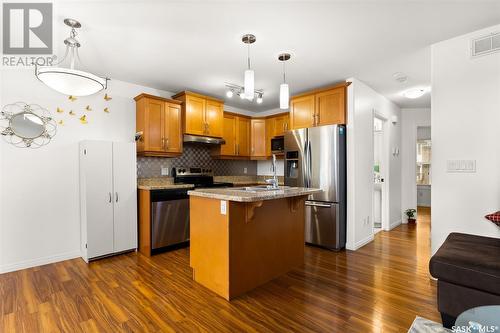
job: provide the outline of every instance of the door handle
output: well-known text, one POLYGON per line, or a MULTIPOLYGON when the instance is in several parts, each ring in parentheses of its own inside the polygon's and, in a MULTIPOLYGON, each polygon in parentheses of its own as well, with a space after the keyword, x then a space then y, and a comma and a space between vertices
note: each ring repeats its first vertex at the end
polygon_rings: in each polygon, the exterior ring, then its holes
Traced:
POLYGON ((326 208, 330 208, 334 205, 333 204, 325 203, 314 202, 310 202, 306 201, 305 204, 305 206, 316 207, 326 208))
POLYGON ((115 192, 115 197, 116 195, 115 202, 118 202, 119 198, 118 197, 118 192, 115 192))
POLYGON ((169 140, 168 138, 165 140, 166 146, 167 151, 169 148, 169 140))
POLYGON ((112 194, 113 193, 109 192, 109 203, 113 202, 112 201, 112 194))

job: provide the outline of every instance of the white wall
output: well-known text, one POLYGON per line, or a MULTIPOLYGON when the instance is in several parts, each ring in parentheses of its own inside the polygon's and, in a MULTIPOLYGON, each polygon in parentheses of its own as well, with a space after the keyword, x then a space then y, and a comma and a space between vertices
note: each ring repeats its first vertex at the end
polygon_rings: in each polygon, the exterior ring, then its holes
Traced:
POLYGON ((432 145, 433 152, 432 157, 433 176, 432 181, 432 220, 431 241, 433 253, 438 249, 450 232, 460 232, 500 238, 500 228, 484 219, 484 215, 500 210, 500 142, 498 129, 500 122, 500 53, 474 58, 470 58, 470 44, 472 39, 500 31, 499 25, 432 45, 432 145), (464 159, 476 160, 477 173, 446 173, 447 160, 464 159))
POLYGON ((348 249, 355 250, 373 239, 373 204, 372 200, 373 190, 373 158, 374 154, 373 135, 373 119, 374 111, 380 116, 389 119, 386 129, 389 143, 388 171, 389 177, 385 186, 389 192, 389 221, 392 228, 401 222, 401 161, 399 156, 394 156, 389 152, 394 148, 400 148, 401 138, 401 111, 399 107, 383 96, 378 93, 362 82, 354 78, 347 80, 353 83, 348 87, 348 123, 347 128, 348 174, 347 245, 348 249), (397 116, 399 120, 395 125, 390 122, 391 116, 397 116))
MULTIPOLYGON (((273 172, 271 171, 272 163, 270 160, 259 160, 257 163, 257 175, 267 175, 265 176, 273 175, 273 172)), ((281 159, 276 161, 276 172, 278 176, 284 176, 284 160, 281 160, 281 159)))
POLYGON ((9 271, 79 256, 79 228, 78 141, 86 139, 124 141, 133 141, 135 130, 135 102, 132 98, 143 92, 168 97, 170 93, 114 80, 110 81, 107 93, 113 98, 107 103, 103 98, 104 93, 80 98, 74 102, 70 102, 67 97, 46 87, 34 77, 32 70, 10 69, 0 72, 0 79, 3 83, 0 96, 3 105, 20 101, 28 103, 36 103, 48 109, 57 120, 64 119, 65 125, 59 126, 57 135, 50 144, 39 149, 22 149, 11 146, 0 139, 0 176, 2 180, 0 192, 0 202, 2 206, 0 213, 1 230, 0 249, 1 256, 0 271, 9 271), (68 112, 72 110, 80 116, 87 104, 94 110, 88 113, 88 125, 81 125, 77 116, 69 116, 68 112), (60 107, 66 111, 62 114, 56 113, 56 107, 60 107), (103 112, 103 107, 109 107, 111 111, 108 115, 103 112))
MULTIPOLYGON (((417 130, 419 126, 431 126, 431 109, 427 108, 417 108, 415 109, 401 109, 402 127, 401 158, 402 164, 402 186, 401 199, 402 211, 411 208, 417 208, 417 195, 416 172, 416 152, 417 130)), ((401 214, 403 223, 407 222, 403 212, 401 214)))

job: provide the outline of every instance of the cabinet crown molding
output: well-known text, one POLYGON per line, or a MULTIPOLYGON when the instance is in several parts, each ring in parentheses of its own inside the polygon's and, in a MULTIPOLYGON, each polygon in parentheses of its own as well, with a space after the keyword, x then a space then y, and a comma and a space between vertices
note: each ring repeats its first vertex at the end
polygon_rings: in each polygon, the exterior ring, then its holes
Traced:
POLYGON ((347 87, 352 83, 350 82, 343 82, 341 83, 335 84, 326 86, 319 88, 307 91, 304 92, 296 95, 291 96, 291 99, 319 93, 333 89, 341 87, 347 87))
POLYGON ((140 94, 133 99, 136 101, 137 101, 143 98, 146 98, 153 99, 166 102, 180 105, 181 103, 182 105, 182 101, 166 98, 152 95, 144 93, 142 93, 140 94))
POLYGON ((190 91, 182 91, 172 96, 173 99, 176 99, 180 97, 185 95, 197 97, 202 98, 213 101, 218 102, 223 104, 224 102, 223 100, 213 97, 190 91))

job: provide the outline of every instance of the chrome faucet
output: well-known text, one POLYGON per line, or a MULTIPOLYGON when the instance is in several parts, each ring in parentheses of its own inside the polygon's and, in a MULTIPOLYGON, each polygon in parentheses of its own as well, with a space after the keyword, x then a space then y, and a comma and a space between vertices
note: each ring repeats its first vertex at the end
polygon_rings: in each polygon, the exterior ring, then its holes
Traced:
POLYGON ((272 163, 271 170, 273 173, 273 178, 269 179, 266 179, 266 183, 270 185, 267 186, 268 189, 277 189, 279 188, 278 184, 278 180, 276 172, 276 155, 274 154, 272 154, 272 163))

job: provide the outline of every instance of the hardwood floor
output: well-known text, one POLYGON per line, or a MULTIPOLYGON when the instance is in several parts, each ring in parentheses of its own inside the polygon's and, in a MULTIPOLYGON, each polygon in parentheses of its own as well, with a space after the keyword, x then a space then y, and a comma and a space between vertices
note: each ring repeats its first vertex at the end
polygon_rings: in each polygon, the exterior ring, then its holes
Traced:
POLYGON ((7 332, 261 332, 406 332, 416 314, 439 322, 436 304, 436 286, 429 278, 427 265, 429 257, 429 211, 419 210, 418 225, 402 225, 389 232, 379 232, 372 243, 355 252, 347 251, 336 253, 310 247, 305 248, 305 265, 229 303, 208 290, 192 281, 188 250, 184 249, 148 258, 136 253, 127 254, 87 264, 78 259, 0 275, 0 332, 7 332))

